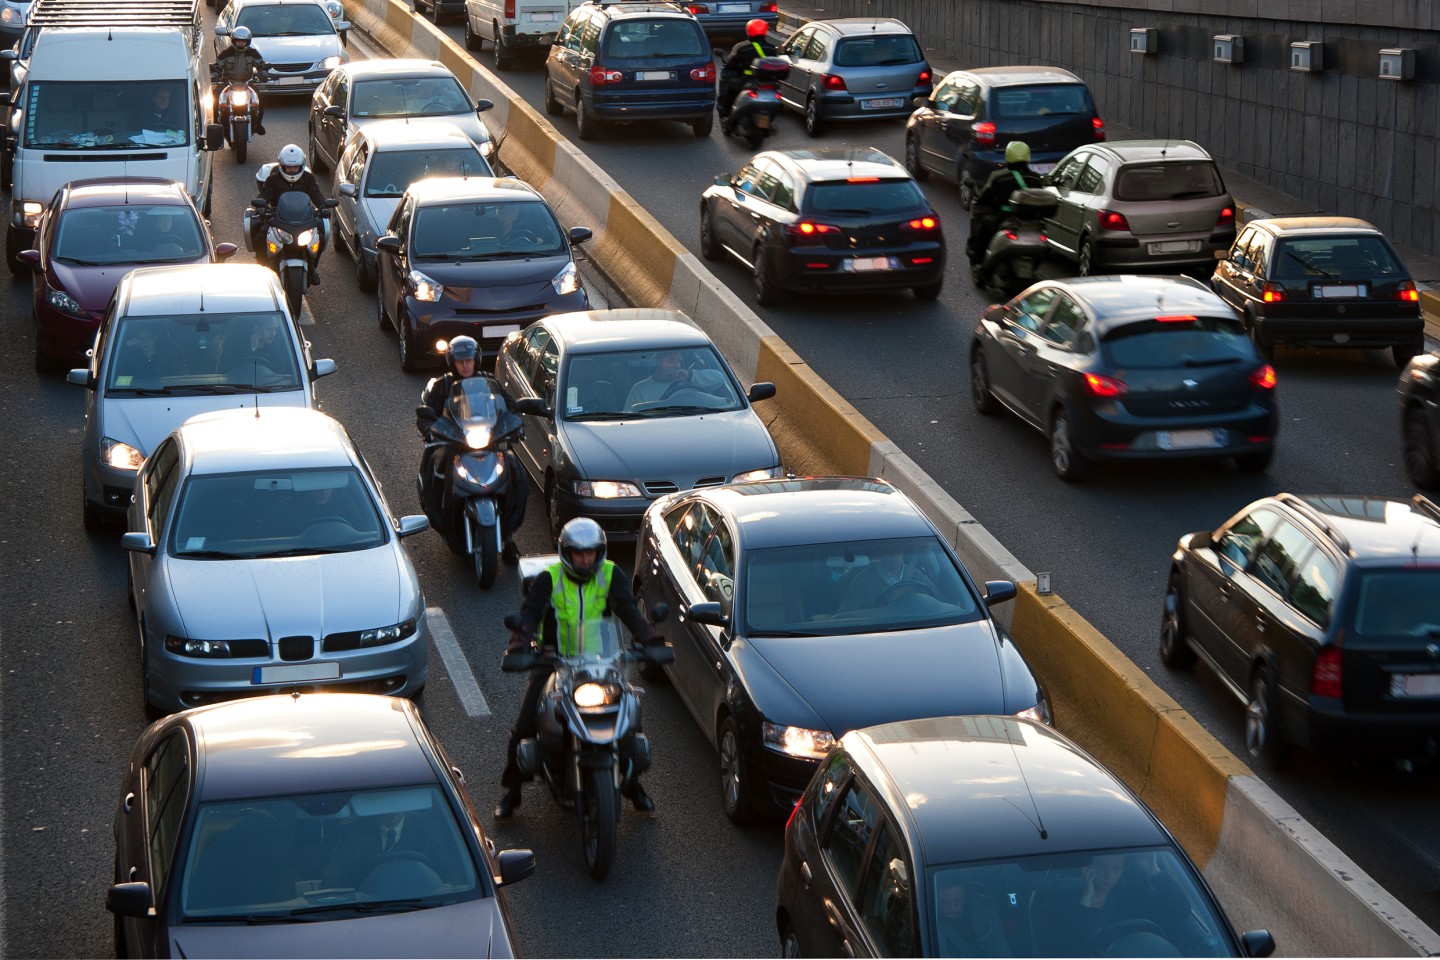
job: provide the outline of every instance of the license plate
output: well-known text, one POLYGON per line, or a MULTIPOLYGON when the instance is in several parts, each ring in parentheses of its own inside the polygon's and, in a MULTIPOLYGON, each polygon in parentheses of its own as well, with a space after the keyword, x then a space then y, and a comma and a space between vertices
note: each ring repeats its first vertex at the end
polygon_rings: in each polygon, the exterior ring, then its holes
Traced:
POLYGON ((555 18, 555 13, 551 12, 543 12, 539 13, 531 13, 527 15, 530 22, 546 22, 544 23, 554 22, 555 18))
POLYGON ((896 265, 894 258, 886 257, 856 257, 845 260, 845 269, 854 272, 868 272, 894 269, 896 265))
POLYGON ((1352 299, 1366 296, 1366 287, 1362 285, 1316 285, 1314 289, 1316 298, 1337 298, 1352 299))
POLYGON ((722 13, 750 13, 750 3, 719 3, 717 6, 717 12, 722 13))
POLYGON ((889 109, 901 107, 905 102, 903 98, 882 98, 865 100, 861 102, 862 109, 867 110, 889 109))
POLYGON ((1198 252, 1200 241, 1180 240, 1166 241, 1152 242, 1148 244, 1148 252, 1152 255, 1198 252))
POLYGON ((339 662, 320 662, 303 664, 262 667, 255 668, 252 674, 252 684, 257 685, 267 684, 308 682, 339 679, 341 675, 339 662))
POLYGON ((298 85, 306 82, 306 78, 302 76, 280 76, 274 82, 278 85, 298 85))
POLYGON ((1157 445, 1160 449, 1171 450, 1214 448, 1223 445, 1222 431, 1213 429, 1196 430, 1162 431, 1157 434, 1157 445))
POLYGON ((636 75, 637 80, 650 81, 663 81, 672 79, 672 71, 638 71, 636 75))
POLYGON ((1029 168, 1035 173, 1039 175, 1045 175, 1051 173, 1054 169, 1055 163, 1032 163, 1029 168))
POLYGON ((1391 695, 1397 697, 1433 697, 1440 696, 1440 674, 1424 674, 1418 675, 1392 674, 1391 679, 1391 695))
POLYGON ((754 124, 759 129, 768 129, 771 125, 771 119, 769 115, 765 114, 760 114, 754 118, 754 124))
POLYGON ((520 329, 518 325, 492 325, 492 326, 482 326, 482 336, 487 338, 504 337, 512 333, 516 332, 520 329))

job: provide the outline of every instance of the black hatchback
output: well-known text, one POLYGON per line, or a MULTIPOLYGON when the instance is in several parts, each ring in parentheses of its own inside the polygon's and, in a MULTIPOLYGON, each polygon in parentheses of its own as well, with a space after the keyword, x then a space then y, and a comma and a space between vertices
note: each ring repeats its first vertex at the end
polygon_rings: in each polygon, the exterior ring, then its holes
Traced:
POLYGON ((1176 277, 1115 276, 1038 283, 1007 304, 988 307, 976 327, 970 355, 972 399, 978 412, 988 415, 1006 407, 1050 437, 1052 466, 1063 480, 1080 479, 1091 461, 1231 457, 1243 472, 1262 472, 1271 461, 1278 425, 1275 370, 1260 357, 1231 310, 1196 280, 1176 277))
POLYGON ((721 176, 701 195, 700 240, 702 256, 714 262, 731 256, 752 270, 754 298, 761 305, 776 304, 785 290, 820 293, 909 289, 922 301, 938 298, 943 284, 946 246, 939 216, 907 171, 891 157, 872 147, 835 146, 761 152, 732 176, 721 176))

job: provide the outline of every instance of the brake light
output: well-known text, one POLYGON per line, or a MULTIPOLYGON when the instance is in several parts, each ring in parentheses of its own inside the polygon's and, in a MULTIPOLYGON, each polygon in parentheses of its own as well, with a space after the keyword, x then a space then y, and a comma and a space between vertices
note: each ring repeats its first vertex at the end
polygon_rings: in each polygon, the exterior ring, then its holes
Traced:
POLYGON ((1104 210, 1098 212, 1099 229, 1113 231, 1129 231, 1130 227, 1124 215, 1119 212, 1104 210))
POLYGON ((1094 396, 1101 398, 1114 398, 1125 395, 1127 388, 1123 381, 1092 373, 1085 373, 1084 378, 1085 386, 1088 392, 1094 396))
POLYGON ((1277 383, 1277 376, 1273 366, 1267 364, 1252 372, 1249 377, 1250 383, 1257 388, 1266 390, 1273 389, 1277 383))
POLYGON ((692 15, 708 14, 709 10, 707 5, 703 4, 692 4, 686 4, 685 10, 692 15))
POLYGON ((925 232, 935 230, 939 228, 939 222, 938 218, 931 216, 926 216, 911 220, 902 224, 900 229, 904 230, 925 232))
POLYGON ((784 227, 785 233, 790 239, 803 243, 818 241, 821 237, 840 233, 840 229, 832 225, 807 221, 801 221, 784 227))
POLYGON ((1015 231, 1006 229, 1004 233, 1005 238, 1012 241, 1018 241, 1019 237, 1015 231))
POLYGON ((1320 651, 1316 659, 1312 674, 1311 693, 1316 696, 1339 698, 1343 696, 1342 650, 1335 647, 1326 647, 1320 651))
POLYGON ((1234 223, 1235 215, 1235 210, 1228 206, 1223 208, 1216 222, 1216 226, 1227 226, 1234 223))
POLYGON ((852 183, 879 183, 879 177, 848 177, 845 182, 852 183))
POLYGON ((994 145, 996 138, 996 125, 992 122, 982 122, 973 125, 972 130, 975 142, 979 144, 994 145))
POLYGON ((822 76, 822 85, 825 90, 834 91, 846 91, 847 89, 844 78, 838 75, 830 74, 826 74, 822 76))
POLYGON ((932 78, 932 74, 928 66, 921 70, 917 78, 917 85, 930 83, 932 78))
POLYGON ((1408 302, 1418 302, 1420 298, 1418 290, 1414 282, 1408 280, 1401 283, 1397 288, 1395 295, 1395 299, 1408 302))
POLYGON ((913 265, 927 265, 934 262, 933 258, 925 257, 916 257, 911 260, 913 265))
POLYGON ((1099 116, 1092 117, 1092 126, 1094 133, 1095 140, 1102 141, 1105 139, 1105 127, 1104 122, 1099 116))
POLYGON ((1285 300, 1285 294, 1283 289, 1280 285, 1272 283, 1265 283, 1262 289, 1262 300, 1266 303, 1277 303, 1285 300))
POLYGON ((1197 318, 1192 315, 1166 315, 1164 316, 1158 316, 1154 318, 1156 322, 1165 323, 1191 323, 1195 322, 1197 318))
POLYGON ((764 13, 778 13, 778 3, 774 2, 767 2, 760 5, 759 12, 764 13))
POLYGON ((695 68, 690 71, 690 76, 692 80, 711 82, 715 81, 715 69, 713 61, 700 68, 695 68))
POLYGON ((504 17, 512 20, 516 18, 516 5, 515 0, 505 0, 504 7, 504 17))
POLYGON ((592 85, 601 85, 618 82, 623 79, 623 73, 618 70, 610 70, 600 65, 596 65, 591 68, 589 75, 592 85))

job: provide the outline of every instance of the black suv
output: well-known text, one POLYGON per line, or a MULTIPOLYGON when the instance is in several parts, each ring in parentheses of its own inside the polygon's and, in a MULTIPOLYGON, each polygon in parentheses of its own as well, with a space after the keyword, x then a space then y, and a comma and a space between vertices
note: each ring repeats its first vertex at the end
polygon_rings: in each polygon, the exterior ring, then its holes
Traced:
POLYGON ((645 120, 674 120, 690 124, 696 137, 708 137, 713 127, 716 71, 709 41, 695 17, 676 4, 591 0, 573 9, 559 30, 547 58, 544 98, 547 114, 558 117, 568 108, 576 113, 578 138, 589 141, 599 134, 606 123, 645 120))
POLYGON ((1433 753, 1440 741, 1440 606, 1440 506, 1419 495, 1410 500, 1356 496, 1300 496, 1282 493, 1251 504, 1217 530, 1184 535, 1174 555, 1164 606, 1159 654, 1169 667, 1186 668, 1199 655, 1246 706, 1245 741, 1250 757, 1272 767, 1283 760, 1289 743, 1324 752, 1412 757, 1433 753))
POLYGON ((1401 375, 1398 388, 1398 403, 1401 422, 1405 463, 1410 478, 1415 485, 1427 489, 1440 488, 1440 353, 1429 352, 1412 359, 1401 375))

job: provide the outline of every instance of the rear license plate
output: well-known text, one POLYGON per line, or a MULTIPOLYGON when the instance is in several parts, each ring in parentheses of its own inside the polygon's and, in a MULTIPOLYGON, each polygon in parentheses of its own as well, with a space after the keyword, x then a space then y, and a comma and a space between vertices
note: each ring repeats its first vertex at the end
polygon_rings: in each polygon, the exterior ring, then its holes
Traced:
POLYGON ((643 81, 663 81, 672 79, 673 74, 669 71, 637 71, 636 78, 643 81))
POLYGON ((1154 255, 1197 252, 1200 247, 1200 241, 1182 240, 1166 241, 1152 242, 1147 245, 1149 254, 1154 255))
POLYGON ((902 98, 894 97, 896 98, 879 98, 862 101, 861 106, 863 110, 873 110, 897 108, 903 106, 906 101, 902 98))
POLYGON ((1197 430, 1161 431, 1157 434, 1157 445, 1160 449, 1173 450, 1212 448, 1223 446, 1223 431, 1213 429, 1197 430))
POLYGON ((1055 163, 1032 163, 1029 168, 1035 173, 1039 175, 1045 175, 1051 173, 1054 169, 1055 163))
POLYGON ((482 326, 482 336, 487 338, 500 337, 505 337, 512 333, 516 332, 520 329, 518 325, 493 325, 493 326, 482 326))
POLYGON ((255 668, 252 674, 252 684, 256 685, 282 683, 308 682, 339 679, 341 675, 339 662, 322 662, 292 665, 261 667, 255 668))
POLYGON ((1313 295, 1317 298, 1336 298, 1350 299, 1366 297, 1366 285, 1315 285, 1313 295))
POLYGON ((754 118, 755 126, 760 129, 768 129, 771 125, 771 119, 769 115, 765 114, 760 114, 754 118))
POLYGON ((538 23, 545 23, 554 22, 556 15, 552 12, 540 12, 538 13, 532 13, 528 14, 528 21, 538 23))
POLYGON ((719 3, 717 6, 717 12, 722 13, 749 13, 751 8, 749 3, 719 3))
POLYGON ((1391 675, 1391 695, 1397 697, 1435 697, 1440 696, 1440 674, 1422 674, 1418 675, 1395 674, 1391 675))
POLYGON ((853 272, 868 272, 895 269, 898 265, 895 258, 887 257, 857 257, 844 260, 844 269, 853 272))

